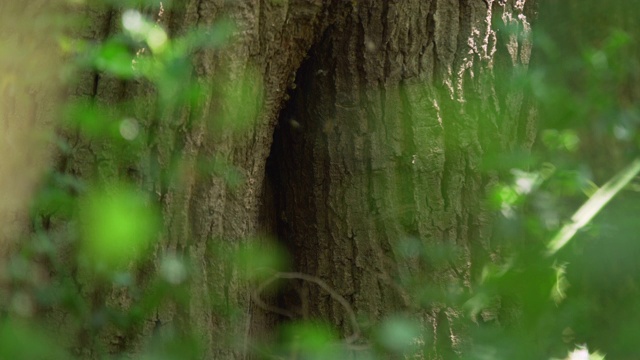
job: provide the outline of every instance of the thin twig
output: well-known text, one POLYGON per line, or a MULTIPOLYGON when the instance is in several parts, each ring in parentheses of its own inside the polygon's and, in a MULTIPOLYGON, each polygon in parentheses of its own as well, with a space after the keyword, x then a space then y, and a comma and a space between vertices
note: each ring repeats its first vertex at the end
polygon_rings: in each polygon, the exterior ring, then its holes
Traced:
POLYGON ((564 225, 552 240, 547 244, 547 256, 551 256, 555 254, 567 244, 579 230, 585 226, 603 209, 605 205, 625 187, 640 171, 640 158, 637 158, 626 168, 621 171, 595 192, 577 211, 572 217, 570 222, 564 225))
POLYGON ((269 279, 265 281, 253 292, 252 297, 255 304, 261 308, 268 311, 293 319, 295 316, 293 313, 286 310, 278 307, 272 306, 263 301, 260 295, 265 288, 276 280, 280 278, 278 275, 280 273, 276 273, 269 279))
POLYGON ((347 300, 328 285, 320 278, 307 274, 296 272, 277 272, 272 277, 261 284, 253 293, 254 302, 260 307, 264 309, 290 318, 294 318, 294 314, 286 310, 266 304, 260 297, 260 295, 265 288, 276 280, 279 279, 297 279, 310 282, 316 284, 325 291, 344 308, 347 313, 353 328, 353 333, 344 339, 350 347, 354 346, 359 348, 361 347, 352 344, 360 337, 361 333, 355 313, 347 300))

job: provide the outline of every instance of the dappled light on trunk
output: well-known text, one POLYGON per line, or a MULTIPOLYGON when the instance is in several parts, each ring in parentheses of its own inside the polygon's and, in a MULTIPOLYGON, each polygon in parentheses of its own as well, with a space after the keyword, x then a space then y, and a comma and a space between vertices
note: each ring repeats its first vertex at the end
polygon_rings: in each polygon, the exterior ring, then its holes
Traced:
POLYGON ((306 1, 290 0, 166 0, 24 1, 4 0, 0 6, 0 227, 0 358, 285 359, 573 359, 634 358, 640 311, 635 301, 640 284, 637 233, 640 111, 638 107, 638 22, 632 15, 640 0, 626 2, 505 0, 306 1))

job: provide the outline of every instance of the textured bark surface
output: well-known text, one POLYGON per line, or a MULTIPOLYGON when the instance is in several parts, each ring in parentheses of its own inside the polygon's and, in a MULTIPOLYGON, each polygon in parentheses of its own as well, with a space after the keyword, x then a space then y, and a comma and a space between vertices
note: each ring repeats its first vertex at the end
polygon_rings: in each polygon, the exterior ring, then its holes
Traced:
MULTIPOLYGON (((201 109, 180 107, 157 111, 156 93, 145 83, 121 81, 95 74, 85 74, 74 93, 78 98, 93 98, 109 107, 123 101, 133 101, 132 114, 153 136, 144 151, 126 165, 115 160, 107 143, 70 140, 76 145, 68 157, 59 159, 60 170, 89 179, 133 179, 156 196, 162 205, 165 230, 152 260, 140 268, 135 276, 143 282, 157 271, 164 255, 176 254, 194 266, 187 305, 162 307, 137 334, 108 333, 103 340, 110 352, 136 350, 158 323, 179 329, 193 327, 200 335, 207 358, 242 358, 246 353, 246 337, 270 330, 278 320, 250 302, 250 287, 220 255, 236 249, 255 233, 273 231, 290 250, 294 270, 322 278, 338 293, 347 299, 360 317, 374 322, 392 311, 405 310, 418 314, 438 334, 428 356, 445 355, 457 341, 446 323, 455 321, 456 311, 432 303, 422 312, 400 283, 410 275, 425 274, 435 286, 456 278, 465 287, 478 270, 475 265, 490 255, 490 216, 482 201, 498 174, 481 172, 481 157, 532 143, 532 113, 521 92, 510 92, 509 82, 527 67, 530 51, 528 36, 532 1, 452 0, 364 1, 261 1, 183 0, 157 18, 175 36, 194 26, 210 24, 227 15, 238 28, 228 48, 200 52, 195 59, 195 77, 212 90, 201 109), (424 245, 450 244, 460 252, 454 266, 433 264, 423 260, 402 260, 395 251, 397 242, 410 236, 424 245), (215 95, 246 82, 249 99, 244 107, 255 114, 244 132, 225 126, 223 120, 243 110, 229 105, 215 95), (199 164, 214 159, 234 165, 245 179, 238 188, 230 188, 218 174, 198 172, 199 164), (163 180, 178 165, 181 177, 163 180), (498 25, 515 31, 497 30, 498 25)), ((352 331, 343 308, 312 284, 299 284, 299 295, 285 293, 279 305, 300 310, 301 315, 326 319, 347 334, 352 331)), ((88 24, 79 35, 88 39, 103 40, 120 26, 120 10, 93 7, 81 10, 88 24)), ((90 350, 94 344, 60 314, 51 317, 79 344, 74 344, 87 359, 97 355, 90 350)), ((96 308, 104 302, 128 306, 129 296, 112 291, 93 294, 96 308)))
MULTIPOLYGON (((420 315, 426 328, 433 328, 435 340, 428 348, 429 356, 442 356, 453 349, 457 340, 448 324, 455 321, 458 312, 433 303, 418 311, 418 301, 398 285, 412 276, 438 286, 454 281, 468 288, 471 277, 479 275, 480 265, 491 257, 491 215, 484 203, 488 190, 497 180, 497 172, 482 172, 482 161, 491 155, 531 146, 533 139, 533 111, 521 91, 512 91, 511 83, 527 68, 531 49, 529 36, 532 1, 417 1, 345 2, 336 21, 329 26, 299 71, 291 100, 282 115, 273 150, 271 171, 278 193, 279 235, 293 254, 295 271, 316 275, 349 300, 360 317, 374 322, 390 312, 406 310, 420 315), (455 247, 459 258, 451 263, 435 264, 426 259, 405 259, 398 254, 397 245, 405 239, 416 239, 428 252, 440 245, 455 247)), ((281 301, 284 307, 298 309, 301 316, 326 319, 347 334, 353 332, 344 308, 314 284, 302 283, 281 301)))
MULTIPOLYGON (((235 250, 251 236, 264 230, 267 222, 261 214, 266 159, 272 142, 272 132, 292 75, 316 36, 326 24, 327 7, 319 1, 180 1, 162 14, 151 14, 176 37, 195 27, 210 25, 224 17, 234 21, 236 31, 229 45, 222 50, 208 50, 198 53, 194 62, 195 76, 210 91, 201 108, 172 108, 159 113, 156 93, 145 83, 124 82, 100 75, 88 74, 79 83, 75 94, 81 98, 93 98, 109 107, 123 101, 134 100, 133 116, 155 135, 146 149, 127 165, 108 157, 102 142, 78 142, 70 157, 59 162, 65 166, 62 170, 86 178, 110 179, 131 178, 156 195, 161 203, 166 230, 156 249, 155 260, 139 269, 137 276, 143 282, 156 272, 164 255, 174 254, 194 265, 189 287, 188 306, 171 306, 159 309, 156 318, 150 318, 139 334, 109 333, 104 340, 111 352, 137 348, 152 332, 156 324, 177 329, 192 329, 198 333, 207 358, 241 358, 247 349, 246 336, 263 331, 272 320, 259 309, 254 309, 249 301, 250 291, 247 283, 224 257, 235 250), (249 109, 250 122, 244 131, 236 131, 223 120, 245 109, 234 108, 216 95, 236 88, 238 83, 246 84, 249 102, 241 105, 249 109), (198 171, 202 163, 211 164, 214 160, 235 166, 244 182, 237 188, 231 188, 219 174, 198 171), (179 179, 163 182, 170 169, 176 166, 181 168, 179 179)), ((119 27, 121 11, 105 7, 91 7, 83 10, 83 16, 89 20, 81 35, 88 39, 104 39, 119 27)), ((107 303, 127 306, 129 297, 116 292, 108 296, 107 303)), ((87 358, 93 356, 89 349, 81 349, 87 358)), ((104 301, 98 296, 96 308, 104 301)), ((58 321, 62 324, 65 317, 61 314, 58 321)), ((85 342, 80 347, 92 347, 85 342)), ((73 330, 71 336, 79 336, 73 330)))

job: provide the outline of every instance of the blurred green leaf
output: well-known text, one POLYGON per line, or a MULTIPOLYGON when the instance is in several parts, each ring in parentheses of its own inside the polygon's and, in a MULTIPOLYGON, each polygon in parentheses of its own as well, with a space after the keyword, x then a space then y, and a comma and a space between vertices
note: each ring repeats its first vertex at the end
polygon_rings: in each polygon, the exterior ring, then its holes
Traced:
POLYGON ((340 358, 346 355, 338 345, 337 336, 334 331, 324 324, 311 321, 304 322, 292 323, 285 325, 282 331, 284 343, 288 354, 306 359, 325 359, 327 360, 340 358))
POLYGON ((94 65, 97 69, 121 78, 128 79, 132 78, 137 75, 133 66, 133 62, 135 55, 127 44, 119 40, 109 40, 98 47, 93 58, 94 65))
POLYGON ((566 130, 560 131, 554 129, 551 129, 543 131, 542 136, 542 141, 548 148, 553 149, 559 149, 571 151, 575 151, 579 144, 580 140, 578 136, 574 131, 570 130, 566 130))
POLYGON ((421 337, 421 326, 414 320, 400 316, 394 316, 386 319, 379 327, 376 337, 378 342, 386 349, 393 352, 402 354, 414 351, 418 348, 421 337))
POLYGON ((262 77, 254 68, 249 68, 237 78, 225 78, 226 74, 222 76, 215 82, 216 94, 220 103, 220 114, 216 118, 212 119, 212 128, 214 135, 218 135, 226 133, 234 133, 246 131, 252 127, 258 119, 262 106, 263 86, 262 77))
POLYGON ((96 137, 102 137, 110 135, 114 129, 114 125, 111 121, 108 110, 102 107, 89 101, 78 101, 69 105, 66 110, 65 119, 68 125, 79 129, 86 136, 91 138, 96 137))
POLYGON ((229 187, 233 189, 238 188, 245 180, 243 175, 236 166, 232 164, 227 160, 220 156, 214 156, 210 158, 202 158, 198 163, 198 170, 202 173, 210 173, 222 178, 229 187))
POLYGON ((0 323, 0 359, 44 359, 59 360, 72 358, 62 347, 60 343, 55 336, 22 321, 3 319, 0 323))
POLYGON ((159 229, 159 220, 158 213, 154 206, 144 194, 125 185, 118 185, 107 188, 95 189, 87 194, 81 201, 79 209, 80 222, 82 226, 82 236, 84 254, 95 268, 109 270, 121 268, 140 257, 148 248, 150 243, 155 237, 159 229))
POLYGON ((255 239, 250 241, 247 245, 243 246, 235 253, 234 260, 234 265, 244 270, 246 276, 250 279, 264 279, 274 274, 276 272, 284 269, 286 257, 284 251, 280 248, 275 243, 261 239, 255 239))
POLYGON ((168 36, 162 27, 156 23, 150 20, 138 11, 133 9, 128 9, 123 12, 122 17, 122 25, 126 33, 136 41, 145 43, 154 54, 162 53, 169 46, 168 41, 168 36))
POLYGON ((230 19, 220 19, 211 26, 192 29, 190 30, 183 36, 174 40, 174 48, 178 54, 185 56, 197 49, 216 48, 226 45, 236 28, 235 24, 230 19))

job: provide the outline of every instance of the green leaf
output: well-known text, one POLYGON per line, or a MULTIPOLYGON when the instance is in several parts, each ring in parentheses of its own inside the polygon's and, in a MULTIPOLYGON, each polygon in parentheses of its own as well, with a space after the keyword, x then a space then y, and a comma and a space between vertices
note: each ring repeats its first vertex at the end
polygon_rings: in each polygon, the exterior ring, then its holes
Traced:
POLYGON ((385 320, 378 329, 376 338, 380 344, 388 350, 399 353, 415 350, 419 342, 421 334, 421 329, 419 324, 415 320, 400 316, 394 316, 385 320))
POLYGON ((335 332, 325 324, 308 321, 286 325, 283 330, 284 340, 288 353, 293 354, 297 354, 298 358, 311 359, 334 359, 343 358, 344 354, 340 354, 340 347, 336 346, 338 344, 335 332))
POLYGON ((121 268, 140 257, 154 237, 158 229, 159 221, 158 214, 153 205, 145 198, 144 194, 126 186, 120 185, 109 188, 98 189, 88 194, 81 202, 79 213, 83 238, 83 253, 96 270, 112 270, 121 268))
POLYGON ((134 55, 127 45, 121 41, 111 40, 99 47, 92 62, 98 70, 106 72, 118 77, 126 79, 132 78, 137 74, 133 66, 134 55))
POLYGON ((87 101, 82 102, 78 101, 70 105, 66 110, 66 115, 65 117, 67 124, 74 128, 78 129, 85 135, 89 137, 102 137, 107 136, 112 133, 114 126, 110 119, 107 109, 87 101))
POLYGON ((41 330, 22 322, 13 320, 5 320, 0 325, 0 359, 72 359, 61 346, 60 342, 55 340, 55 338, 41 330))
POLYGON ((273 274, 278 271, 282 270, 285 260, 285 253, 274 244, 270 244, 265 240, 254 239, 249 245, 241 247, 236 253, 234 259, 234 264, 244 270, 246 275, 250 279, 262 279, 273 274))

